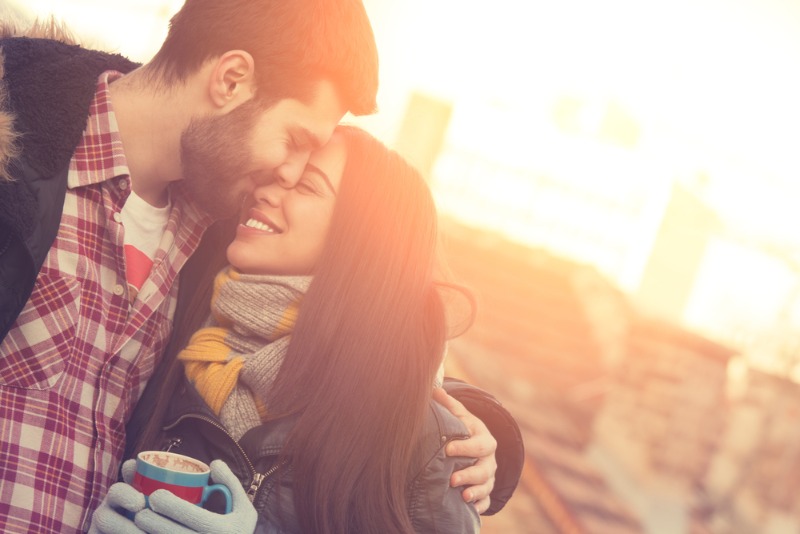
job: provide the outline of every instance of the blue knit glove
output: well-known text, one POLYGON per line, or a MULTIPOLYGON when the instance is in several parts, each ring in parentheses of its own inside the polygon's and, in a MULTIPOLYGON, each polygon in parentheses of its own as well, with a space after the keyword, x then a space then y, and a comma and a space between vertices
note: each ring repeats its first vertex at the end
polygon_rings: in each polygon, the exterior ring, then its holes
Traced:
POLYGON ((150 508, 137 512, 135 522, 138 527, 151 534, 189 534, 193 533, 214 534, 253 534, 259 516, 240 482, 227 465, 222 460, 213 460, 210 465, 212 482, 224 484, 230 489, 232 496, 232 511, 228 514, 217 514, 190 503, 165 490, 157 490, 149 496, 150 508))
POLYGON ((124 482, 117 482, 111 486, 108 493, 92 516, 92 523, 88 534, 144 534, 142 530, 135 525, 132 519, 128 518, 145 508, 145 498, 143 494, 135 489, 130 485, 136 471, 136 460, 132 459, 122 463, 122 475, 124 482))

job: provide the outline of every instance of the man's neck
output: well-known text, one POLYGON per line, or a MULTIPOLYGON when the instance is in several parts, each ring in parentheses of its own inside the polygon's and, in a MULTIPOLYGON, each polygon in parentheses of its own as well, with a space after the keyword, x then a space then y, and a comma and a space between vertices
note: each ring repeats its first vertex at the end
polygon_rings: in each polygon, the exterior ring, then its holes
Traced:
POLYGON ((165 206, 168 201, 168 187, 170 183, 182 178, 180 158, 180 142, 181 134, 191 119, 186 86, 156 90, 141 67, 110 84, 110 94, 131 176, 132 188, 142 199, 154 206, 165 206))

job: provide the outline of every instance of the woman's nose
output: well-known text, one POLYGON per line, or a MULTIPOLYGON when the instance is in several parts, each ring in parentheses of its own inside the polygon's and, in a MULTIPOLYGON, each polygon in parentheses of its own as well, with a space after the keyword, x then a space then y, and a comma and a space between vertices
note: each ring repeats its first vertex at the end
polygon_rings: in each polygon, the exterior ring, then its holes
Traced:
POLYGON ((258 202, 265 202, 270 205, 276 207, 280 205, 284 194, 287 190, 280 182, 277 178, 276 180, 268 184, 262 185, 256 188, 253 193, 254 198, 258 204, 258 202))

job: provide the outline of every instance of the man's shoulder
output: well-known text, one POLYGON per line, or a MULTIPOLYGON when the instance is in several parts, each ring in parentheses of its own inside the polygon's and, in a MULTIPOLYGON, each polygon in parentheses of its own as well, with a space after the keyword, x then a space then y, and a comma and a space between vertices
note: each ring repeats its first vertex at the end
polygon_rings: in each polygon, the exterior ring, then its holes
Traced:
POLYGON ((118 70, 123 73, 134 69, 139 65, 118 54, 85 48, 79 45, 51 39, 23 37, 6 37, 0 39, 0 48, 2 48, 6 70, 33 67, 40 68, 45 65, 69 63, 73 68, 81 63, 86 63, 87 67, 93 71, 99 68, 103 70, 118 70))
POLYGON ((2 84, 0 88, 4 111, 8 119, 13 122, 14 133, 18 134, 22 151, 20 157, 41 176, 46 177, 53 175, 67 165, 84 129, 91 101, 96 91, 98 76, 108 70, 128 72, 138 66, 121 55, 92 50, 50 39, 19 37, 0 39, 0 50, 2 61, 2 84))

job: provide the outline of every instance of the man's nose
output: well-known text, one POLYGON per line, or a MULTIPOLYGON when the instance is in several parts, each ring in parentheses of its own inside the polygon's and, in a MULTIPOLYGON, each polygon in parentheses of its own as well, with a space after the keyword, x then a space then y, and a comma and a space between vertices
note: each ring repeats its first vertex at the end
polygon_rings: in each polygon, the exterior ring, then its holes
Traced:
POLYGON ((276 169, 275 174, 276 181, 284 188, 293 188, 299 182, 309 158, 309 153, 304 152, 302 153, 296 153, 292 155, 281 165, 276 169))

